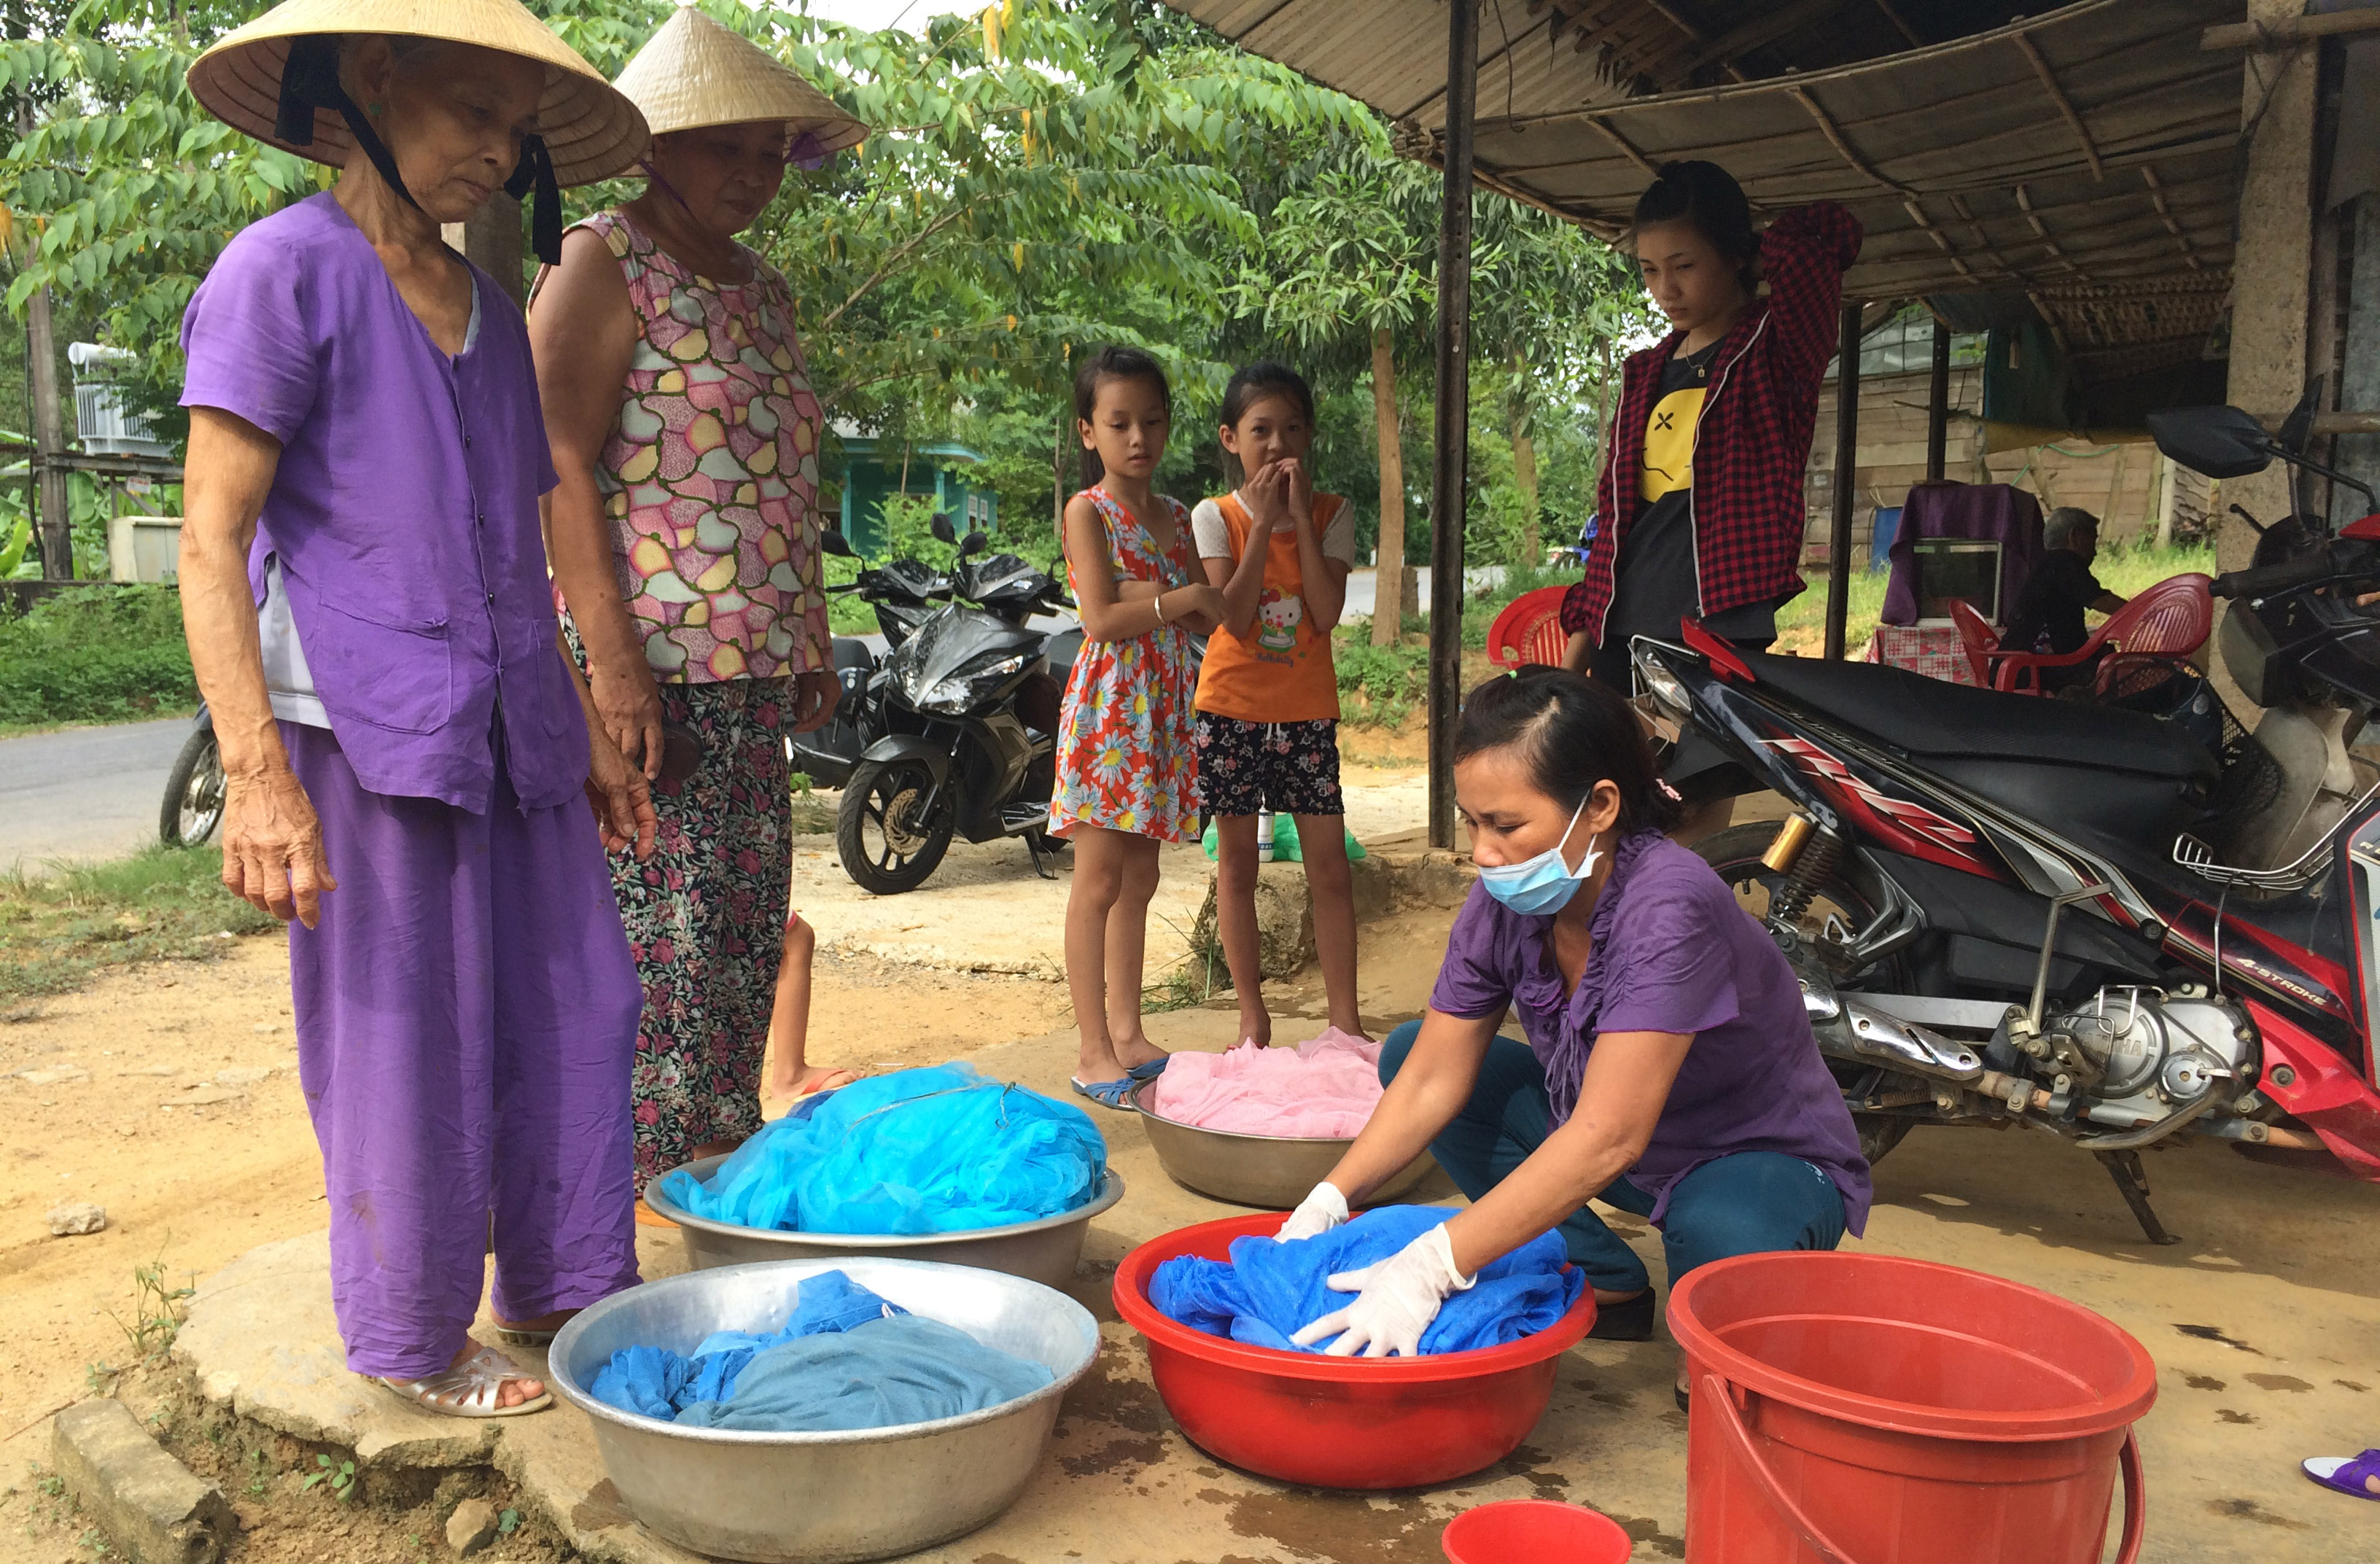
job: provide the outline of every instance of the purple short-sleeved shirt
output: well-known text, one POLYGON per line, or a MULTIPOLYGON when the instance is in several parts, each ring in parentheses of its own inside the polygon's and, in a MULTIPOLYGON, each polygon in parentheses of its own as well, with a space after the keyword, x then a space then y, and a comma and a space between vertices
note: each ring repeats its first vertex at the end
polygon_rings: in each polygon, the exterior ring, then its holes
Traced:
POLYGON ((1568 1120, 1595 1037, 1603 1032, 1662 1032, 1694 1037, 1646 1149, 1628 1177, 1656 1198, 1652 1220, 1662 1218, 1671 1184, 1697 1166, 1729 1153, 1766 1149, 1803 1158, 1825 1171, 1842 1194, 1848 1231, 1861 1234, 1871 1199, 1870 1177, 1851 1118, 1809 1028, 1797 977, 1761 926, 1740 909, 1728 887, 1697 855, 1649 831, 1623 841, 1590 923, 1592 952, 1575 991, 1566 998, 1550 943, 1551 917, 1513 914, 1475 885, 1455 921, 1429 1008, 1456 1018, 1500 1015, 1509 1003, 1547 1071, 1556 1123, 1568 1120))
POLYGON ((232 239, 191 300, 182 332, 188 365, 181 404, 226 410, 273 435, 283 446, 250 559, 251 584, 261 602, 265 557, 277 555, 298 638, 334 735, 363 787, 375 794, 433 798, 476 813, 489 808, 500 741, 506 770, 524 808, 552 807, 571 798, 588 773, 588 738, 575 685, 555 645, 555 621, 540 526, 539 496, 555 484, 523 320, 492 279, 473 268, 481 323, 476 339, 459 358, 444 355, 404 300, 372 247, 330 193, 318 194, 251 225, 232 239))

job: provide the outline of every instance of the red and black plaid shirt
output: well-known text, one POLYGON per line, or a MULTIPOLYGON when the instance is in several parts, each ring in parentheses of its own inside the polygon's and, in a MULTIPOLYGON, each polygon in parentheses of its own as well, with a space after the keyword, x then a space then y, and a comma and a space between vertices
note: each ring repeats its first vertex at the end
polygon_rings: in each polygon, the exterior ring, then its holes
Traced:
MULTIPOLYGON (((1860 222, 1839 203, 1822 202, 1783 212, 1764 231, 1759 261, 1769 291, 1746 310, 1720 345, 1696 429, 1689 503, 1696 556, 1701 616, 1763 600, 1782 602, 1804 589, 1796 567, 1804 525, 1803 484, 1825 370, 1839 343, 1842 276, 1858 254, 1864 236, 1860 222)), ((1560 618, 1565 633, 1585 632, 1599 646, 1611 600, 1617 553, 1644 506, 1639 481, 1648 418, 1658 394, 1662 369, 1683 334, 1673 333, 1655 346, 1629 357, 1597 496, 1598 526, 1585 560, 1583 581, 1566 593, 1560 618)))

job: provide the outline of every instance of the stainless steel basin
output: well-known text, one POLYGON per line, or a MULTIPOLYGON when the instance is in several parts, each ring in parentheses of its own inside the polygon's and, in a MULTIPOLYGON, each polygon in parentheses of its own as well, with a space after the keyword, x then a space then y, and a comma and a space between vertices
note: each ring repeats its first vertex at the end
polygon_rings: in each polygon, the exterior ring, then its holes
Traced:
MULTIPOLYGON (((868 1235, 799 1232, 735 1226, 694 1216, 668 1201, 658 1179, 648 1186, 646 1199, 651 1209, 680 1226, 691 1267, 697 1269, 790 1258, 870 1256, 932 1261, 1003 1272, 1062 1289, 1073 1279, 1090 1221, 1117 1204, 1125 1193, 1123 1178, 1111 1168, 1099 1193, 1087 1205, 1051 1218, 1005 1227, 916 1235, 868 1235)), ((720 1156, 689 1163, 686 1170, 707 1182, 725 1158, 720 1156)))
POLYGON ((1099 1346, 1094 1318, 1071 1298, 1033 1281, 972 1267, 867 1257, 794 1259, 700 1270, 635 1287, 584 1310, 562 1329, 550 1349, 548 1384, 592 1421, 603 1466, 627 1509, 658 1536, 696 1552, 754 1564, 844 1564, 909 1553, 959 1536, 990 1522, 1021 1494, 1042 1457, 1066 1389, 1087 1372, 1099 1346), (959 1328, 988 1346, 1046 1364, 1054 1383, 1025 1398, 959 1417, 865 1431, 776 1434, 682 1427, 597 1402, 586 1388, 615 1351, 636 1344, 687 1352, 717 1329, 773 1331, 784 1324, 803 1278, 835 1268, 913 1313, 959 1328))
MULTIPOLYGON (((1148 1104, 1156 1081, 1136 1088, 1130 1096, 1165 1173, 1187 1189, 1230 1203, 1273 1209, 1293 1208, 1336 1165, 1353 1142, 1352 1138, 1279 1137, 1209 1130, 1161 1117, 1148 1104)), ((1434 1158, 1427 1151, 1370 1195, 1370 1204, 1386 1204, 1408 1194, 1437 1170, 1434 1158)))

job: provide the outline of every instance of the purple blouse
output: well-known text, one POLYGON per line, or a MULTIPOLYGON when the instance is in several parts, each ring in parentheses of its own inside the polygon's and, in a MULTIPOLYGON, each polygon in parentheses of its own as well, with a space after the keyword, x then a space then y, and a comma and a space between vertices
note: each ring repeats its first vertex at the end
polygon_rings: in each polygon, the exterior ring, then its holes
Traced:
POLYGON ((1576 990, 1566 998, 1549 939, 1553 917, 1513 914, 1475 885, 1454 922, 1430 1009, 1470 1020, 1514 1011, 1545 1071, 1556 1124, 1568 1121, 1596 1036, 1604 1031, 1682 1033, 1694 1037, 1645 1151, 1628 1177, 1656 1198, 1651 1220, 1660 1221, 1673 1182, 1706 1161, 1736 1151, 1768 1150, 1803 1158, 1828 1174, 1843 1196, 1848 1231, 1862 1233, 1872 1189, 1851 1116, 1815 1042, 1793 971, 1760 925, 1738 906, 1730 891, 1700 857, 1659 834, 1645 832, 1618 843, 1609 877, 1590 919, 1591 951, 1576 990))
POLYGON ((376 794, 432 798, 478 814, 489 807, 499 751, 524 809, 555 806, 574 796, 588 772, 589 743, 574 682, 560 655, 539 515, 539 496, 555 484, 523 320, 492 279, 473 268, 482 326, 459 358, 443 354, 404 300, 369 241, 327 191, 252 224, 233 238, 192 298, 182 329, 188 365, 182 405, 224 409, 275 437, 283 448, 250 557, 251 588, 261 603, 265 557, 277 555, 294 624, 333 732, 362 786, 376 794))

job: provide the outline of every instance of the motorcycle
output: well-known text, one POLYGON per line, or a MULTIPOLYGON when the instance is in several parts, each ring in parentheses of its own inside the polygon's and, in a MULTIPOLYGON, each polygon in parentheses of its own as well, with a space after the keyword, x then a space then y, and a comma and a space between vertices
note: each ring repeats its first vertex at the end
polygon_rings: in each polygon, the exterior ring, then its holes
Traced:
MULTIPOLYGON (((1800 976, 1806 1012, 1873 1163, 1918 1124, 2038 1126, 2095 1155, 2153 1243, 2174 1243, 2150 1205, 2140 1148, 2204 1134, 2285 1161, 2307 1153, 2380 1182, 2380 1102, 2373 1048, 2380 1006, 2380 766, 2350 748, 2380 696, 2380 515, 2338 528, 2305 514, 2263 532, 2255 564, 2213 581, 2228 606, 2216 640, 2227 671, 2266 712, 2252 734, 2237 725, 2196 671, 2180 663, 2122 670, 2111 688, 2147 685, 2152 698, 2101 704, 1973 689, 1881 666, 1747 653, 1686 623, 1678 644, 1641 637, 1632 647, 1643 707, 1658 725, 1700 736, 1725 758, 1680 782, 1694 798, 1774 789, 1791 806, 1788 819, 1722 830, 1696 846, 1767 928, 1800 976)), ((2151 430, 2165 455, 2210 478, 2240 478, 2279 461, 2359 491, 2380 512, 2380 495, 2304 456, 2307 408, 2275 438, 2237 408, 2195 408, 2151 415, 2151 430)))
POLYGON ((169 770, 161 810, 160 837, 166 845, 194 848, 205 843, 221 825, 225 805, 225 776, 209 709, 201 702, 189 734, 169 770))
POLYGON ((1043 856, 1056 848, 1046 834, 1062 683, 1080 641, 1079 630, 1050 635, 1027 626, 1032 616, 1074 607, 1052 577, 1012 553, 984 555, 990 540, 979 532, 959 541, 946 515, 934 517, 935 535, 961 551, 949 600, 918 622, 877 661, 863 644, 837 642, 835 658, 845 692, 833 723, 796 740, 795 759, 816 779, 842 788, 836 831, 839 860, 856 883, 880 895, 913 890, 931 876, 958 833, 974 843, 1021 835, 1038 875, 1053 879, 1043 856))

